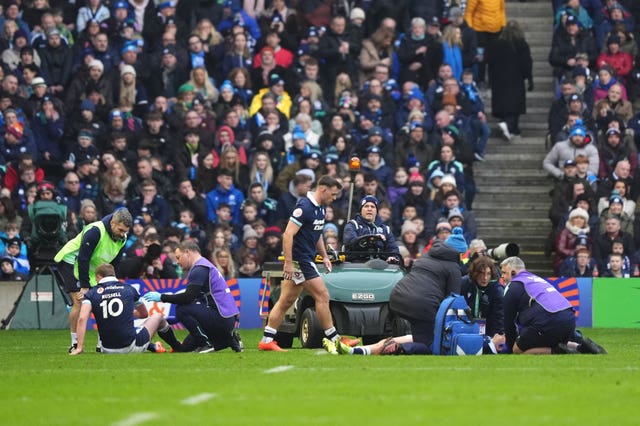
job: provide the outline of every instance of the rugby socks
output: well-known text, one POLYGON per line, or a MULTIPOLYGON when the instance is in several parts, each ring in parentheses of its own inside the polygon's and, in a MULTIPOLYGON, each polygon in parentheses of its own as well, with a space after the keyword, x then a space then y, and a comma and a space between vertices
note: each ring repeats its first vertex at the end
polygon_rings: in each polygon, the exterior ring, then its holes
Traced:
POLYGON ((172 328, 167 324, 164 329, 158 330, 158 335, 166 342, 167 342, 174 351, 175 352, 181 352, 181 344, 176 338, 172 328))
POLYGON ((369 347, 363 346, 358 346, 350 349, 349 354, 358 355, 371 355, 371 350, 369 347))
POLYGON ((277 331, 277 330, 268 326, 265 326, 263 333, 263 337, 262 337, 261 341, 265 343, 269 343, 273 341, 276 335, 277 331))
POLYGON ((73 332, 70 333, 71 337, 71 344, 73 345, 77 345, 77 333, 73 332))
POLYGON ((336 342, 339 338, 340 337, 335 327, 331 327, 331 328, 324 330, 324 332, 327 338, 333 342, 336 342))

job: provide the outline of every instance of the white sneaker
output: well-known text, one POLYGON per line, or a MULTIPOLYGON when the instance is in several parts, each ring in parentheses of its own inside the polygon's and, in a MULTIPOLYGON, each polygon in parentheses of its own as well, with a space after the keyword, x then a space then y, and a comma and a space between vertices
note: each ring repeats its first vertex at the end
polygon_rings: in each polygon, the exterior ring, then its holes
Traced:
POLYGON ((499 122, 498 125, 505 139, 509 140, 510 142, 513 138, 508 129, 507 123, 505 122, 499 122))

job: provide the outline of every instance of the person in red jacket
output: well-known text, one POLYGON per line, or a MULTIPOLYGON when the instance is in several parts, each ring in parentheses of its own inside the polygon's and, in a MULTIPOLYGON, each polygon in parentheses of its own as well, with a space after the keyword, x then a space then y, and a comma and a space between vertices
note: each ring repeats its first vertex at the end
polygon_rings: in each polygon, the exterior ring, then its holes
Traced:
POLYGON ((604 65, 609 65, 614 69, 617 75, 622 81, 626 81, 626 79, 633 67, 633 57, 628 53, 621 51, 620 47, 621 43, 620 37, 616 34, 609 35, 607 42, 607 49, 598 56, 597 61, 597 67, 600 68, 604 65))
POLYGON ((34 160, 32 155, 28 153, 23 153, 19 158, 17 164, 10 164, 7 168, 6 174, 4 178, 3 186, 7 188, 12 192, 13 192, 20 182, 20 172, 26 167, 35 166, 35 183, 40 183, 44 180, 45 174, 44 170, 36 165, 35 165, 34 160))

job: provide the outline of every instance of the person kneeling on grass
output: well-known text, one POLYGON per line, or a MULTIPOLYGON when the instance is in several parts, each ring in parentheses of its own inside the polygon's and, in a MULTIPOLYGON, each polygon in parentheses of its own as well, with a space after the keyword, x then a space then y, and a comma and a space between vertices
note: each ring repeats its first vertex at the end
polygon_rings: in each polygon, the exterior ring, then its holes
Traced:
POLYGON ((166 352, 161 343, 151 343, 152 336, 157 332, 174 350, 178 350, 180 346, 171 328, 162 315, 158 313, 148 316, 148 312, 145 306, 140 300, 140 295, 132 286, 118 281, 115 275, 115 268, 110 264, 101 264, 96 269, 95 276, 98 284, 85 293, 77 325, 77 346, 71 350, 70 355, 77 355, 83 352, 87 323, 89 316, 93 312, 97 324, 101 345, 101 353, 137 353, 149 350, 156 352, 166 352), (134 317, 141 318, 147 318, 141 327, 134 327, 134 317))
POLYGON ((516 354, 568 354, 581 353, 606 354, 605 350, 594 342, 575 331, 576 320, 573 308, 568 300, 544 279, 526 270, 524 262, 518 257, 513 256, 503 260, 500 265, 502 276, 507 284, 504 293, 504 320, 507 351, 516 354))
POLYGON ((200 254, 200 249, 197 243, 190 241, 183 241, 175 251, 175 256, 183 271, 189 271, 186 277, 187 287, 184 292, 176 294, 162 294, 154 291, 146 293, 143 297, 146 301, 170 303, 176 304, 176 317, 190 333, 181 344, 180 351, 204 353, 217 352, 229 347, 236 352, 243 352, 241 338, 235 327, 239 313, 238 307, 224 278, 216 267, 200 254))

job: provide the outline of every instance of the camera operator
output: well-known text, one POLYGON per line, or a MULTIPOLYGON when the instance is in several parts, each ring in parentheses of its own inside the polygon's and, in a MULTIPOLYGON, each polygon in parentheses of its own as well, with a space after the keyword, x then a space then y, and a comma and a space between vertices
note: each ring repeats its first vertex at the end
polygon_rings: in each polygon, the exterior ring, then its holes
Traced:
POLYGON ((144 237, 143 246, 133 250, 133 255, 126 257, 121 263, 119 272, 122 277, 127 278, 145 278, 149 279, 156 278, 164 278, 168 279, 175 278, 179 278, 172 261, 167 255, 162 253, 162 248, 159 234, 153 233, 149 233, 144 237))
MULTIPOLYGON (((399 254, 399 249, 392 232, 389 226, 383 224, 377 213, 378 207, 378 200, 375 196, 366 195, 360 202, 360 210, 353 219, 348 222, 345 226, 343 239, 347 252, 351 251, 362 252, 367 251, 366 247, 362 247, 358 245, 359 238, 363 236, 374 235, 378 236, 379 240, 375 244, 375 248, 379 252, 388 254, 391 253, 399 254)), ((361 254, 357 254, 349 255, 349 260, 367 260, 370 255, 361 254)), ((398 257, 389 254, 384 260, 397 263, 398 257)), ((375 250, 370 253, 375 254, 375 250)))

